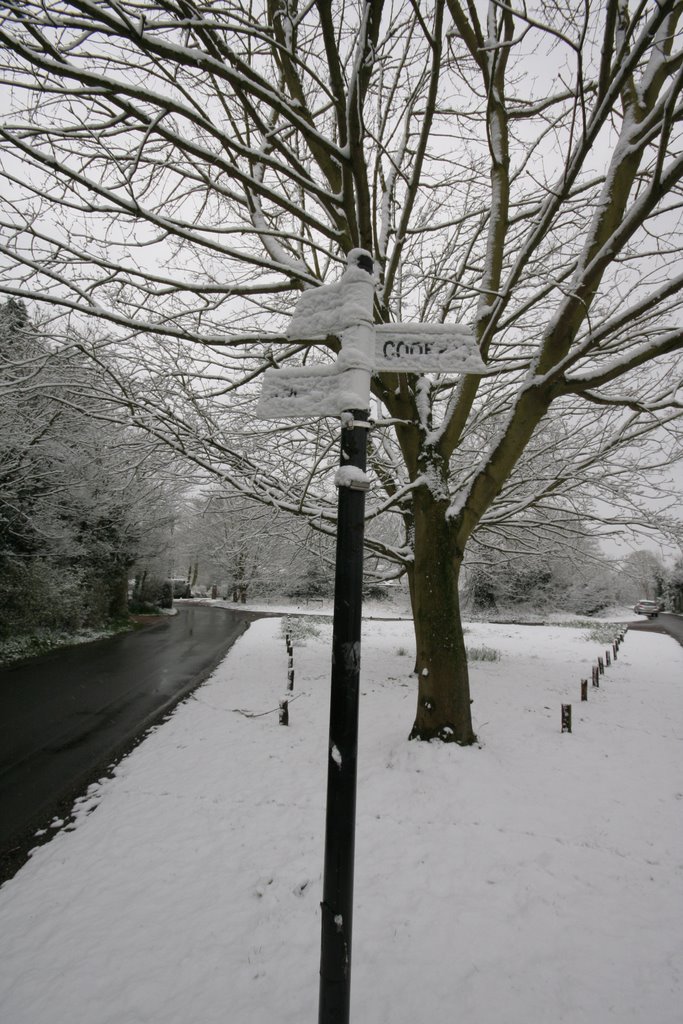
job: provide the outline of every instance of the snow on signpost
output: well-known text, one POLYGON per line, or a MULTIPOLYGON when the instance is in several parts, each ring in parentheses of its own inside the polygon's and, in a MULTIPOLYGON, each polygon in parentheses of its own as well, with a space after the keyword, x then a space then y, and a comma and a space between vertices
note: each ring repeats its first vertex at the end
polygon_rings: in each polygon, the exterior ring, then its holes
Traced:
POLYGON ((374 278, 363 263, 371 258, 363 250, 351 250, 347 257, 347 266, 340 281, 308 290, 301 295, 287 329, 287 337, 295 341, 314 340, 320 341, 330 336, 339 337, 342 347, 335 363, 266 370, 256 416, 265 419, 332 416, 338 418, 345 409, 367 409, 374 351, 374 333, 372 321, 374 294, 374 278))
POLYGON ((370 375, 373 371, 403 373, 445 372, 482 374, 488 371, 482 360, 472 330, 461 325, 408 323, 372 324, 374 285, 372 277, 358 262, 360 250, 352 250, 348 257, 348 265, 339 281, 308 290, 301 295, 287 329, 287 337, 294 341, 322 341, 328 337, 340 338, 341 349, 334 363, 266 370, 256 415, 263 419, 339 417, 344 410, 368 408, 370 375))

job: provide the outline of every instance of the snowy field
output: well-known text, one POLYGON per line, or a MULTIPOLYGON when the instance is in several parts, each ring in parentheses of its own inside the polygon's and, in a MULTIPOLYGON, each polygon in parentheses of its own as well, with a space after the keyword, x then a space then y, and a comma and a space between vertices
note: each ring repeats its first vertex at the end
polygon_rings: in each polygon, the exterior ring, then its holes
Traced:
MULTIPOLYGON (((363 649, 352 1024, 424 1024, 454 1020, 477 1024, 680 1024, 683 1004, 683 800, 682 647, 660 634, 628 633, 618 658, 582 705, 579 682, 604 649, 582 629, 475 624, 467 632, 468 646, 497 649, 500 659, 472 663, 475 723, 481 746, 468 749, 406 742, 415 707, 411 626, 404 622, 366 622, 363 649), (574 732, 560 734, 560 706, 573 704, 574 732)), ((329 624, 295 650, 296 688, 289 728, 279 727, 276 709, 286 678, 286 653, 278 619, 254 623, 210 680, 80 803, 74 830, 58 833, 0 892, 0 1020, 5 1024, 299 1024, 316 1020, 329 669, 329 624)))

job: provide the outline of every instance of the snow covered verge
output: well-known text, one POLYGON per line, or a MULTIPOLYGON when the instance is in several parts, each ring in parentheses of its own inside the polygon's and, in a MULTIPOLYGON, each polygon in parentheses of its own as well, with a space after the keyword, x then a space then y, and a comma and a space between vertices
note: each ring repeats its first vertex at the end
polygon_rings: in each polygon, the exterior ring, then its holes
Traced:
MULTIPOLYGON (((579 704, 580 682, 602 651, 583 629, 472 624, 466 636, 469 647, 496 649, 499 659, 472 663, 475 722, 481 745, 470 749, 406 742, 415 702, 411 628, 407 622, 371 622, 364 626, 352 1018, 355 1024, 427 1024, 456 1017, 479 1024, 554 1022, 570 1024, 673 1024, 681 1019, 683 928, 683 753, 681 716, 682 648, 665 636, 631 632, 587 703, 579 704), (560 733, 560 704, 573 703, 573 734, 560 733)), ((303 1024, 316 1019, 329 667, 329 623, 295 649, 296 689, 288 728, 278 726, 276 708, 286 679, 287 659, 278 619, 256 621, 207 683, 79 803, 74 831, 56 834, 0 892, 0 1019, 11 1024, 263 1024, 303 1024)))
MULTIPOLYGON (((97 629, 83 629, 73 632, 67 632, 38 628, 30 634, 19 634, 12 637, 0 640, 0 668, 4 668, 17 662, 40 656, 61 648, 77 646, 114 636, 129 631, 135 627, 134 623, 145 625, 145 619, 150 620, 154 617, 150 616, 132 616, 130 622, 97 629)), ((172 616, 177 614, 177 609, 159 609, 156 615, 172 616)))
POLYGON ((130 628, 126 626, 97 629, 85 629, 71 633, 59 631, 37 629, 31 634, 20 634, 0 640, 0 668, 6 667, 16 662, 48 653, 59 648, 76 646, 112 636, 130 628))

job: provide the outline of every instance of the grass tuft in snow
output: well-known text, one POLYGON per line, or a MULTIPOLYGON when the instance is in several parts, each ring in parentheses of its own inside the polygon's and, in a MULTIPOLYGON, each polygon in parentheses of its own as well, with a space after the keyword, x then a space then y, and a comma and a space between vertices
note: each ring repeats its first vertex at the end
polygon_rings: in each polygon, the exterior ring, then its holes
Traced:
POLYGON ((500 651, 485 645, 467 648, 468 661, 477 661, 492 662, 500 660, 501 656, 500 651))
POLYGON ((321 624, 329 625, 329 620, 323 616, 306 616, 286 615, 281 622, 281 634, 284 639, 288 633, 295 645, 304 646, 309 639, 318 639, 321 635, 321 624))
POLYGON ((586 635, 586 639, 593 642, 601 644, 608 644, 613 642, 618 633, 626 627, 627 623, 613 623, 609 622, 601 623, 591 623, 591 627, 586 635))

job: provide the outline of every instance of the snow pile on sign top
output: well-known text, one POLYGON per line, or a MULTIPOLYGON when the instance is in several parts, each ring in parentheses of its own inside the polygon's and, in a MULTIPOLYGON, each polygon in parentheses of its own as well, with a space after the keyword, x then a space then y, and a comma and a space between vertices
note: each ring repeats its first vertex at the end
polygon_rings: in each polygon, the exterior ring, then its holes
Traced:
POLYGON ((339 281, 310 289, 301 295, 287 329, 287 336, 294 340, 320 339, 332 335, 338 336, 346 328, 372 322, 372 293, 374 289, 373 279, 365 270, 352 265, 347 267, 339 281), (368 296, 369 287, 372 291, 368 296))

